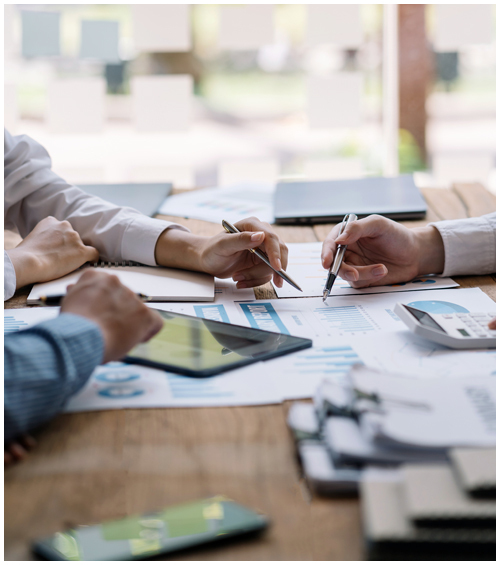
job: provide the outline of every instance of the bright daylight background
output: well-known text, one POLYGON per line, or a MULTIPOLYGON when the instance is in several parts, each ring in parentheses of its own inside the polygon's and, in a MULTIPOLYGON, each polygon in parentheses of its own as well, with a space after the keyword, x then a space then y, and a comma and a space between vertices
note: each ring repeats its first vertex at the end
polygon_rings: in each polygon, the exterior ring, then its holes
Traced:
MULTIPOLYGON (((26 133, 42 143, 52 155, 55 170, 70 182, 173 181, 176 187, 224 185, 243 179, 275 181, 278 177, 339 178, 383 174, 382 81, 383 5, 5 5, 5 125, 14 133, 26 133)), ((493 5, 446 5, 415 6, 418 13, 399 12, 400 30, 405 29, 400 60, 421 67, 420 84, 424 86, 422 112, 413 113, 419 123, 411 125, 412 105, 420 103, 401 91, 402 120, 399 136, 399 163, 401 172, 420 171, 419 182, 428 186, 447 186, 452 181, 481 181, 494 191, 495 171, 495 9, 493 5), (417 59, 411 63, 413 40, 417 59)), ((400 64, 401 81, 406 68, 400 64)))

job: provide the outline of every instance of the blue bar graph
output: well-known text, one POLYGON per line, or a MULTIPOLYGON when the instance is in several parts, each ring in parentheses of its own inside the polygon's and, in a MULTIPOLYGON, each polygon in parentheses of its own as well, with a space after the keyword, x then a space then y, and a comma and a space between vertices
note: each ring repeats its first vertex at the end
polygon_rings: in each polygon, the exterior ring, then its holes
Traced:
POLYGON ((356 305, 352 306, 344 306, 324 308, 324 307, 315 309, 315 313, 319 315, 320 320, 324 322, 333 329, 339 330, 342 332, 365 332, 375 330, 373 324, 369 321, 356 305))
POLYGON ((17 319, 13 316, 4 315, 4 334, 15 332, 20 330, 28 326, 28 323, 17 319))
POLYGON ((306 351, 305 353, 293 355, 294 361, 292 371, 302 374, 322 373, 326 376, 330 374, 344 375, 349 371, 351 366, 356 363, 362 363, 361 359, 352 348, 348 346, 338 348, 330 347, 315 347, 306 351))

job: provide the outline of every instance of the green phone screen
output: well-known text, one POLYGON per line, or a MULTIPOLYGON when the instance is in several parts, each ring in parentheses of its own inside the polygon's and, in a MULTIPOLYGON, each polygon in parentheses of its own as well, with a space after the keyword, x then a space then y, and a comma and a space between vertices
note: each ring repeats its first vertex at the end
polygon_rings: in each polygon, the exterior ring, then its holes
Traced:
POLYGON ((133 516, 97 525, 83 526, 64 532, 60 532, 49 538, 40 540, 34 544, 34 551, 50 559, 77 560, 121 560, 142 559, 154 555, 173 551, 227 537, 250 532, 265 528, 268 522, 264 516, 246 508, 224 497, 220 496, 208 499, 168 508, 156 513, 133 516))

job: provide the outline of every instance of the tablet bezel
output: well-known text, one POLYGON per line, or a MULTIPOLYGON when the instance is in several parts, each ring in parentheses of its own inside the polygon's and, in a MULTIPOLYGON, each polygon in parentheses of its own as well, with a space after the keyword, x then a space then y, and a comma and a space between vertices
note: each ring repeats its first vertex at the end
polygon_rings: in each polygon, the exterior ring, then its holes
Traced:
MULTIPOLYGON (((130 364, 137 364, 155 368, 174 373, 192 377, 201 378, 209 377, 213 376, 254 363, 267 360, 312 347, 313 343, 311 339, 253 328, 211 320, 206 320, 213 324, 220 325, 225 327, 229 326, 241 328, 245 330, 262 334, 282 335, 291 340, 289 347, 265 353, 256 357, 250 357, 241 359, 231 364, 223 365, 205 369, 195 370, 189 368, 148 359, 145 357, 139 357, 128 355, 121 361, 130 364)), ((180 318, 195 319, 201 322, 206 319, 194 316, 161 310, 156 310, 161 314, 168 314, 180 318)))

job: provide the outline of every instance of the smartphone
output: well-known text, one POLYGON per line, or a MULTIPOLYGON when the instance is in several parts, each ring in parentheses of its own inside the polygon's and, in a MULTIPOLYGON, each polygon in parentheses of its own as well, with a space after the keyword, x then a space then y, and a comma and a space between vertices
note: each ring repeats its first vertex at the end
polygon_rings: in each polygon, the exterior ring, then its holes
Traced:
POLYGON ((127 560, 142 559, 210 542, 265 529, 269 522, 265 516, 240 505, 222 495, 211 498, 172 507, 150 514, 133 516, 96 525, 82 526, 36 541, 33 545, 34 552, 41 556, 50 560, 78 560, 82 561, 107 560, 127 560))

